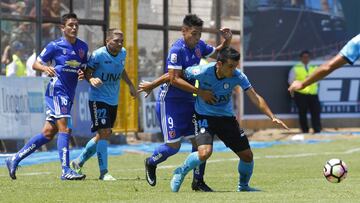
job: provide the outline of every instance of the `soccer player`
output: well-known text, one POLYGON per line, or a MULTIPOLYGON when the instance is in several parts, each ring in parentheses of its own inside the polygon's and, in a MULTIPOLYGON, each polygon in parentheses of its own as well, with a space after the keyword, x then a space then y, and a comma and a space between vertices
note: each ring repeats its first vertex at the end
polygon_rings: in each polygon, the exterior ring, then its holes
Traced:
MULTIPOLYGON (((196 97, 195 108, 195 137, 198 147, 198 151, 190 154, 185 161, 183 165, 175 169, 170 185, 173 192, 178 192, 186 174, 191 170, 207 160, 211 156, 213 148, 212 145, 215 134, 239 157, 238 171, 240 175, 238 187, 237 191, 259 191, 249 186, 249 181, 252 174, 254 165, 253 154, 246 136, 236 120, 232 105, 232 92, 234 87, 238 85, 243 89, 252 102, 265 114, 269 117, 274 124, 278 124, 287 129, 287 126, 279 119, 275 117, 262 97, 256 93, 255 89, 252 87, 245 74, 236 68, 239 64, 240 55, 235 49, 227 47, 220 51, 218 55, 217 62, 213 62, 206 65, 195 66, 187 68, 184 74, 186 78, 199 80, 199 88, 211 90, 214 94, 216 101, 214 104, 209 104, 200 97, 196 97)), ((194 88, 192 93, 196 93, 196 88, 194 88)))
POLYGON ((81 175, 70 169, 69 164, 69 142, 71 134, 71 115, 70 113, 78 80, 84 78, 84 73, 82 70, 85 66, 87 62, 87 57, 88 47, 86 43, 77 38, 77 35, 79 26, 76 14, 70 13, 62 16, 61 21, 61 29, 63 33, 63 37, 49 43, 43 50, 33 65, 33 69, 39 71, 46 72, 51 78, 46 91, 45 97, 47 109, 46 112, 47 118, 41 133, 33 137, 27 142, 23 148, 12 157, 7 158, 5 161, 11 178, 16 180, 16 170, 20 161, 28 156, 43 145, 52 140, 58 132, 58 137, 57 144, 62 170, 61 180, 81 180, 85 178, 85 175, 81 175), (53 66, 47 63, 53 61, 53 66))
POLYGON ((338 54, 325 63, 323 64, 318 68, 303 81, 294 81, 290 86, 288 89, 291 92, 298 90, 300 90, 310 85, 315 82, 320 80, 335 70, 339 68, 348 63, 352 65, 354 64, 356 60, 360 57, 360 34, 358 34, 358 35, 352 38, 341 50, 338 54))
POLYGON ((89 141, 79 157, 71 162, 71 167, 81 175, 81 170, 86 161, 97 152, 98 162, 100 170, 100 180, 117 180, 108 173, 108 157, 107 150, 108 142, 107 140, 110 136, 112 132, 112 128, 116 119, 118 101, 120 86, 120 79, 123 79, 130 88, 130 94, 135 97, 137 93, 133 84, 129 78, 125 69, 124 68, 126 56, 126 51, 123 47, 123 34, 120 30, 114 29, 110 29, 107 33, 106 45, 94 51, 88 63, 85 73, 85 77, 91 85, 90 87, 89 100, 89 105, 92 122, 91 131, 93 132, 97 132, 94 138, 89 141))
MULTIPOLYGON (((230 29, 226 28, 220 30, 225 40, 219 46, 215 48, 200 40, 203 25, 203 21, 197 16, 193 14, 188 14, 183 18, 182 32, 183 38, 178 39, 171 47, 167 58, 166 71, 168 73, 151 83, 144 83, 143 91, 148 92, 155 87, 162 83, 162 77, 165 76, 170 76, 170 83, 165 83, 161 88, 156 107, 157 116, 160 122, 165 143, 157 147, 154 151, 152 155, 145 160, 146 180, 152 186, 156 186, 156 169, 157 165, 178 152, 181 145, 181 138, 185 137, 192 140, 193 146, 193 151, 197 151, 196 142, 192 139, 194 136, 194 126, 192 121, 194 113, 194 97, 191 93, 184 91, 194 86, 195 80, 186 81, 177 79, 182 77, 183 72, 187 67, 199 64, 202 57, 206 58, 215 55, 215 52, 229 45, 232 38, 232 34, 230 29)), ((203 191, 208 192, 213 190, 206 185, 203 179, 205 167, 205 162, 196 170, 194 170, 194 175, 192 185, 192 189, 196 191, 203 191)), ((205 91, 198 91, 199 95, 209 101, 213 99, 212 93, 205 91)))

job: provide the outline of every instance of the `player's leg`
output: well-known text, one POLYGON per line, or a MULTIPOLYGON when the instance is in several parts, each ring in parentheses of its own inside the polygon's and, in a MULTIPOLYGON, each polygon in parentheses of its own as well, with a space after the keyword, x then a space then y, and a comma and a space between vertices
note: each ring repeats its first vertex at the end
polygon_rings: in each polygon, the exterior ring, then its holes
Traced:
POLYGON ((247 137, 244 132, 240 127, 235 117, 223 117, 219 119, 218 118, 216 132, 218 136, 224 143, 228 147, 237 154, 240 159, 239 161, 238 168, 239 176, 238 191, 260 191, 256 189, 249 186, 249 182, 252 175, 254 166, 253 155, 247 137))
POLYGON ((195 138, 198 145, 198 151, 192 153, 187 157, 182 166, 176 168, 173 174, 173 177, 170 184, 171 190, 174 192, 178 192, 186 174, 190 171, 197 167, 204 162, 211 156, 212 152, 213 135, 210 130, 209 126, 206 124, 208 123, 207 119, 197 115, 195 123, 200 124, 195 126, 195 138))
POLYGON ((85 147, 79 156, 75 159, 70 162, 70 164, 71 168, 77 172, 77 173, 82 174, 82 168, 86 161, 92 157, 96 152, 97 145, 96 138, 94 137, 88 141, 85 147))
POLYGON ((26 143, 22 149, 17 152, 14 156, 10 157, 5 160, 7 168, 8 168, 10 177, 13 179, 16 179, 16 171, 17 167, 21 160, 22 160, 34 152, 38 149, 43 145, 47 143, 53 139, 58 130, 56 126, 48 121, 46 121, 43 128, 42 133, 39 134, 33 137, 26 143))
POLYGON ((161 129, 164 139, 164 143, 155 148, 153 154, 145 159, 145 173, 147 182, 152 186, 156 186, 156 169, 157 165, 165 161, 169 157, 177 153, 181 145, 181 134, 177 128, 180 121, 177 120, 181 117, 176 116, 176 112, 169 109, 176 107, 174 105, 163 102, 157 102, 156 109, 157 117, 158 117, 161 129))
POLYGON ((108 173, 108 140, 112 132, 111 128, 107 128, 105 129, 99 129, 96 137, 97 139, 97 145, 96 149, 98 160, 99 167, 100 171, 100 175, 99 179, 101 180, 110 181, 116 180, 115 178, 108 173))
MULTIPOLYGON (((204 178, 205 173, 206 161, 205 161, 193 169, 193 179, 191 187, 192 187, 192 190, 196 191, 209 192, 213 192, 213 190, 205 183, 204 178)), ((193 139, 190 139, 192 143, 192 152, 196 152, 198 151, 198 147, 195 139, 191 138, 193 139)))

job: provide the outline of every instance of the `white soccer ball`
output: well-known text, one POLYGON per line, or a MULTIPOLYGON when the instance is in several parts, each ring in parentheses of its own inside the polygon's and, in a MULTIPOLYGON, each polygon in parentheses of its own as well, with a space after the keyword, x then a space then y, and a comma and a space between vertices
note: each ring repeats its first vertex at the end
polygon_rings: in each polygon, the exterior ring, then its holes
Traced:
POLYGON ((339 183, 346 178, 348 170, 346 163, 339 159, 332 159, 328 161, 327 161, 324 167, 323 172, 324 175, 327 180, 332 183, 339 183))

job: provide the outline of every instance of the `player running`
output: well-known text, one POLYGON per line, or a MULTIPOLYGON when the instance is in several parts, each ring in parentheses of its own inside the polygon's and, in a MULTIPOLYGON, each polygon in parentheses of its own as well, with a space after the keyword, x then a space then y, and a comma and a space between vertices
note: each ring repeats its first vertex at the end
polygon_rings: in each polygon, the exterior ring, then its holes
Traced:
MULTIPOLYGON (((281 120, 275 117, 262 97, 256 93, 254 88, 252 87, 245 74, 236 68, 239 64, 240 55, 234 48, 224 48, 219 54, 216 62, 210 63, 206 65, 190 67, 186 69, 184 74, 186 78, 199 80, 199 88, 211 90, 214 94, 216 101, 214 104, 209 104, 200 97, 196 97, 195 108, 195 137, 198 147, 198 151, 190 154, 185 161, 183 165, 175 169, 173 177, 170 184, 172 192, 178 192, 186 174, 191 170, 207 160, 212 154, 214 137, 216 134, 223 143, 228 147, 239 157, 238 171, 240 176, 237 191, 259 191, 249 186, 249 182, 253 172, 254 163, 253 158, 253 154, 246 136, 236 120, 232 105, 232 92, 234 87, 238 85, 242 88, 253 103, 265 114, 269 117, 274 124, 280 125, 286 129, 289 129, 281 120)), ((198 90, 194 87, 192 93, 194 93, 198 90)))
POLYGON ((20 161, 34 152, 39 148, 53 139, 58 132, 58 137, 57 144, 62 170, 61 180, 84 180, 86 176, 77 173, 70 169, 69 164, 69 141, 71 134, 71 115, 70 113, 78 80, 84 78, 84 74, 82 70, 85 66, 87 62, 87 57, 88 47, 86 43, 77 38, 79 26, 77 16, 72 13, 62 15, 61 22, 61 29, 63 33, 63 37, 49 43, 43 50, 33 65, 33 69, 39 71, 47 73, 51 78, 46 91, 45 97, 47 109, 46 112, 47 117, 42 132, 29 140, 22 149, 13 156, 5 160, 11 178, 16 180, 16 170, 20 161), (50 61, 54 63, 53 66, 49 65, 50 61))
POLYGON ((85 73, 85 77, 89 82, 91 84, 89 96, 89 105, 92 122, 91 131, 93 132, 97 132, 94 138, 89 141, 79 157, 71 162, 71 167, 80 174, 82 174, 81 170, 86 161, 96 153, 97 153, 100 175, 99 180, 117 180, 108 173, 108 153, 107 155, 108 139, 111 134, 117 114, 117 109, 120 87, 120 79, 123 79, 130 88, 130 94, 134 97, 137 95, 136 90, 133 84, 129 78, 124 67, 126 58, 126 51, 123 47, 123 33, 117 29, 110 29, 107 34, 106 45, 94 51, 94 52, 89 60, 85 73))

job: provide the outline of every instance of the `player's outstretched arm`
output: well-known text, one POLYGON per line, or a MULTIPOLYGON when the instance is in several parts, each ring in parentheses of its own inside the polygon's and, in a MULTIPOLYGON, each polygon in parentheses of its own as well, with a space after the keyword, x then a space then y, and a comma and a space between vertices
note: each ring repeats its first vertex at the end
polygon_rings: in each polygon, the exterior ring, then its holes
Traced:
POLYGON ((43 72, 45 72, 48 76, 53 77, 56 75, 56 71, 55 71, 54 67, 43 65, 42 63, 37 60, 36 60, 33 65, 33 67, 32 65, 33 70, 43 72))
POLYGON ((230 46, 230 45, 232 38, 232 33, 230 28, 224 27, 219 30, 221 34, 221 35, 224 39, 224 41, 219 45, 215 48, 215 52, 209 57, 214 58, 218 57, 217 56, 217 53, 224 48, 230 46))
POLYGON ((287 90, 291 92, 302 89, 306 87, 311 84, 320 80, 335 70, 341 67, 347 63, 346 59, 341 55, 339 54, 334 57, 325 63, 323 64, 318 68, 307 78, 303 81, 294 81, 287 90))
POLYGON ((142 81, 138 86, 137 94, 138 93, 144 92, 146 93, 145 98, 150 94, 152 90, 162 84, 170 81, 168 72, 164 74, 153 81, 152 82, 146 81, 142 81))
POLYGON ((122 74, 122 78, 128 86, 129 87, 131 96, 135 97, 133 98, 137 97, 137 93, 136 89, 133 84, 131 80, 130 80, 126 71, 125 69, 122 74))
POLYGON ((214 104, 216 101, 216 99, 212 92, 208 90, 203 90, 192 85, 183 79, 183 74, 182 70, 169 69, 170 84, 184 91, 191 93, 196 94, 201 97, 204 101, 210 104, 214 104))
POLYGON ((251 102, 257 106, 260 111, 269 117, 272 121, 274 123, 281 126, 286 129, 289 129, 285 123, 279 119, 275 117, 275 116, 270 109, 267 104, 265 100, 259 95, 258 95, 254 89, 255 88, 251 88, 246 91, 247 96, 250 98, 251 102))
POLYGON ((85 79, 94 87, 100 87, 103 83, 101 79, 100 78, 96 78, 92 75, 94 71, 94 69, 90 67, 87 67, 85 70, 84 76, 85 74, 85 79))

